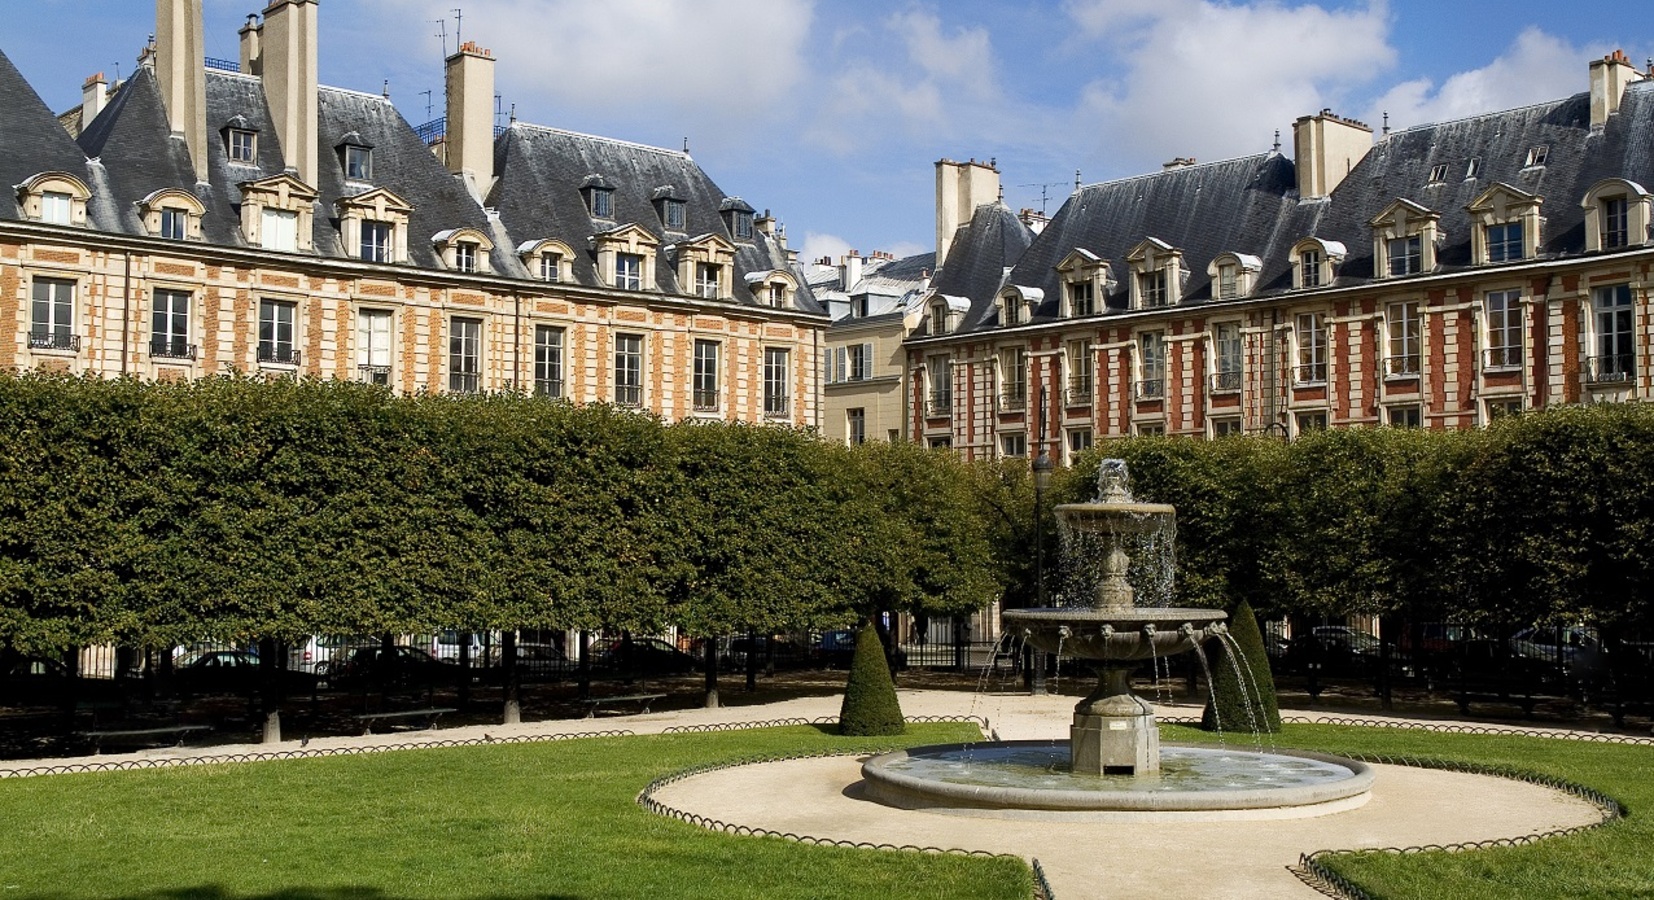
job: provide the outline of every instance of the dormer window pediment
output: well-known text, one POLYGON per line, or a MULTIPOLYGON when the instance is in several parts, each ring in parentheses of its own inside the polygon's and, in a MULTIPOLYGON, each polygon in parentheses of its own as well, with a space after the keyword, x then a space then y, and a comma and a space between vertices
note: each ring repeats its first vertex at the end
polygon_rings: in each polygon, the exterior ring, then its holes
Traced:
POLYGON ((574 251, 566 244, 554 238, 522 243, 517 251, 525 266, 534 278, 550 283, 572 283, 574 279, 572 268, 574 251))
POLYGON ((927 311, 929 334, 933 336, 951 333, 956 330, 962 317, 969 309, 970 303, 967 298, 952 296, 939 293, 932 293, 923 300, 922 305, 927 311))
POLYGON ((733 299, 733 278, 736 246, 720 235, 708 233, 675 245, 678 284, 694 296, 705 299, 728 300, 733 299))
POLYGON ((768 271, 748 273, 745 280, 755 299, 762 305, 780 309, 789 309, 796 308, 796 295, 798 282, 792 274, 784 270, 768 270, 768 271))
POLYGON ((347 255, 369 262, 398 263, 407 261, 407 232, 413 207, 398 195, 388 189, 376 188, 353 196, 340 198, 335 204, 339 216, 341 245, 347 255))
POLYGON ((653 233, 635 224, 626 224, 593 236, 592 241, 597 258, 599 276, 605 285, 619 289, 635 291, 654 290, 658 282, 654 272, 660 243, 653 233))
POLYGON ((1136 309, 1153 308, 1171 305, 1181 298, 1188 277, 1181 250, 1158 238, 1148 237, 1130 250, 1125 258, 1133 273, 1131 288, 1131 306, 1136 309))
POLYGON ((1472 222, 1472 259, 1477 264, 1501 263, 1535 258, 1538 254, 1543 220, 1539 214, 1543 198, 1504 183, 1494 183, 1466 207, 1472 222))
POLYGON ((240 184, 243 236, 249 244, 269 250, 285 252, 313 252, 313 215, 318 192, 290 173, 240 184))
POLYGON ((1403 197, 1393 202, 1368 223, 1373 230, 1375 275, 1380 278, 1402 277, 1435 271, 1437 251, 1443 238, 1439 226, 1440 214, 1403 197))
POLYGON ((1262 269, 1262 260, 1255 256, 1233 252, 1217 254, 1208 266, 1208 274, 1212 281, 1212 299, 1217 300, 1228 300, 1248 297, 1255 288, 1257 278, 1262 269))
POLYGON ((1044 298, 1044 291, 1038 288, 1013 284, 1002 290, 996 303, 999 319, 999 324, 1003 327, 1014 327, 1029 324, 1035 311, 1044 298))
POLYGON ((1116 286, 1109 263, 1098 255, 1083 248, 1074 248, 1055 267, 1061 279, 1063 292, 1060 304, 1060 314, 1064 317, 1086 317, 1104 312, 1108 295, 1116 286))
POLYGON ((87 226, 87 205, 92 193, 81 179, 69 173, 56 171, 37 174, 16 187, 17 195, 24 218, 46 224, 82 227, 87 226))
POLYGON ((199 240, 201 236, 201 218, 205 212, 205 207, 194 194, 175 188, 166 188, 154 192, 138 202, 139 215, 146 233, 173 240, 199 240))

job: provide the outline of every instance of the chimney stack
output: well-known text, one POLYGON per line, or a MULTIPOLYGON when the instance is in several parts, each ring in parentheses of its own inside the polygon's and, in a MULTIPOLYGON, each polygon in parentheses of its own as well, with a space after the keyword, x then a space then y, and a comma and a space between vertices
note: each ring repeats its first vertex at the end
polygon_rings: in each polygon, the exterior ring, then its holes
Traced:
POLYGON ((273 0, 263 13, 264 24, 259 44, 264 92, 288 169, 307 185, 316 186, 319 176, 317 14, 317 0, 273 0))
POLYGON ((1000 194, 1000 175, 995 164, 972 161, 961 163, 944 159, 936 162, 936 263, 938 268, 942 267, 957 229, 970 220, 977 206, 997 201, 1000 194))
POLYGON ((262 73, 262 45, 263 27, 256 14, 250 14, 245 25, 238 32, 240 39, 240 72, 245 74, 259 77, 262 73))
POLYGON ((840 275, 844 291, 848 290, 861 281, 863 272, 863 260, 858 251, 853 248, 842 260, 840 267, 840 275))
POLYGON ((186 142, 198 182, 207 181, 208 166, 202 0, 156 0, 156 35, 155 72, 173 134, 186 142))
POLYGON ((87 79, 83 85, 83 101, 81 109, 80 128, 84 132, 108 103, 108 83, 101 71, 87 79))
POLYGON ((495 61, 490 51, 468 40, 446 62, 446 117, 445 157, 448 170, 463 178, 474 198, 481 202, 492 186, 493 173, 495 61))
POLYGON ((1590 61, 1591 124, 1593 129, 1603 128, 1611 116, 1617 114, 1626 88, 1630 83, 1641 80, 1645 77, 1630 61, 1623 50, 1615 50, 1612 54, 1590 61))
POLYGON ((1299 118, 1294 125, 1295 162, 1300 200, 1326 198, 1366 155, 1373 143, 1373 130, 1363 123, 1335 115, 1328 108, 1318 114, 1299 118))

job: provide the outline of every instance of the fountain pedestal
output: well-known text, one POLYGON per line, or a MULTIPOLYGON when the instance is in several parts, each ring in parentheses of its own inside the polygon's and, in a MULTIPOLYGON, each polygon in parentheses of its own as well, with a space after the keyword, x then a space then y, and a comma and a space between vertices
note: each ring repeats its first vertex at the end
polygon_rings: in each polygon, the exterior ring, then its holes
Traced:
POLYGON ((1107 667, 1100 670, 1101 676, 1097 690, 1077 705, 1071 727, 1071 758, 1073 771, 1080 774, 1099 775, 1144 775, 1158 773, 1160 768, 1159 737, 1152 706, 1131 693, 1129 687, 1130 669, 1107 667))

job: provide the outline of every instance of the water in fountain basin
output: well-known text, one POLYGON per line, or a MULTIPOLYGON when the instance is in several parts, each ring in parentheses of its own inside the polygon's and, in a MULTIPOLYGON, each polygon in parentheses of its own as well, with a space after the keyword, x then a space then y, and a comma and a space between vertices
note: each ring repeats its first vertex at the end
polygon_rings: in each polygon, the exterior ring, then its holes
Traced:
POLYGON ((1205 791, 1308 786, 1350 778, 1351 769, 1336 764, 1298 757, 1232 751, 1220 748, 1164 747, 1161 753, 1161 771, 1155 776, 1073 774, 1066 743, 1054 746, 982 745, 966 750, 909 757, 888 764, 892 772, 953 784, 1053 790, 1145 793, 1175 791, 1205 791))

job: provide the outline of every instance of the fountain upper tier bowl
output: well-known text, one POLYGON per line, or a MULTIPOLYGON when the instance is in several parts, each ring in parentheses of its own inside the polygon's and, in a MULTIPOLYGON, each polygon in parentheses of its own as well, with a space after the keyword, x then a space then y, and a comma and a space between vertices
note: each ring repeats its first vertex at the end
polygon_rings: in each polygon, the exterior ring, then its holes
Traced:
POLYGON ((1094 665, 1122 664, 1187 652, 1206 639, 1224 632, 1225 611, 1211 609, 1134 607, 1102 608, 1077 607, 1004 610, 1001 615, 1005 629, 1022 629, 1029 644, 1046 652, 1084 660, 1094 665))
POLYGON ((1169 504, 1147 503, 1128 500, 1111 500, 1106 502, 1062 504, 1055 507, 1054 512, 1057 518, 1076 530, 1083 532, 1119 534, 1119 535, 1148 533, 1162 528, 1164 523, 1175 520, 1175 507, 1169 504))

